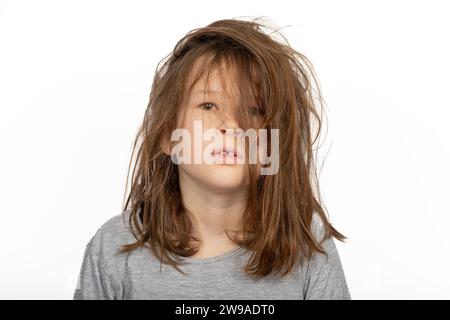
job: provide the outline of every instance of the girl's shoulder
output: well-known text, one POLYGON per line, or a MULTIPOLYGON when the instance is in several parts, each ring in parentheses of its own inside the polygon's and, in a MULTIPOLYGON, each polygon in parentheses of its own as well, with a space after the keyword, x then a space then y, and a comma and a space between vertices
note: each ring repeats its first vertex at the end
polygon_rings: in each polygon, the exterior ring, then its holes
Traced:
POLYGON ((312 216, 311 226, 311 230, 317 241, 319 242, 324 239, 323 238, 325 234, 324 222, 320 215, 315 210, 312 216))
POLYGON ((136 240, 133 235, 130 228, 129 223, 130 210, 126 210, 121 213, 116 215, 109 219, 98 228, 96 232, 87 244, 87 248, 91 254, 97 257, 100 261, 105 261, 117 254, 121 246, 125 244, 129 244, 135 242, 136 240))

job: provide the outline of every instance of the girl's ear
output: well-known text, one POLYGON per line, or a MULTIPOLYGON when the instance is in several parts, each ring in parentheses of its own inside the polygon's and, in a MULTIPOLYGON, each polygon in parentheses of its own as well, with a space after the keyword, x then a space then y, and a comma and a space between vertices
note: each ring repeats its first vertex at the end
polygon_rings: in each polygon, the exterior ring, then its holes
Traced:
POLYGON ((170 156, 171 154, 170 142, 167 137, 166 135, 163 135, 160 142, 160 147, 161 149, 165 154, 170 156))

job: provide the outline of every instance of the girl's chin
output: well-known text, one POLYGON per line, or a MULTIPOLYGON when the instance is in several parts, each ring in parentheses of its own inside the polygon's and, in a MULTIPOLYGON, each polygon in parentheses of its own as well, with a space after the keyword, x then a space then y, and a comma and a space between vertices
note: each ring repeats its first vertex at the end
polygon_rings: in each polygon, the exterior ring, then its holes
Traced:
POLYGON ((207 185, 211 186, 211 188, 220 189, 234 189, 242 187, 244 185, 244 170, 236 168, 230 167, 228 170, 221 166, 219 168, 215 168, 211 170, 208 170, 207 174, 204 178, 207 185))
POLYGON ((245 188, 247 184, 246 182, 247 178, 246 170, 244 166, 236 165, 215 165, 181 166, 181 170, 191 179, 204 186, 206 190, 218 192, 233 192, 245 188))

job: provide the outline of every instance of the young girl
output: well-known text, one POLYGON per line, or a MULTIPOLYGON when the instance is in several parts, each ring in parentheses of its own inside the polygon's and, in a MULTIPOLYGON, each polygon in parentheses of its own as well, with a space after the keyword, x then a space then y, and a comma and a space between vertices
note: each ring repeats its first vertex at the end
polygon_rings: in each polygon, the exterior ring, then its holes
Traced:
POLYGON ((249 21, 231 19, 217 21, 205 27, 193 30, 180 40, 155 75, 147 110, 134 144, 132 159, 135 158, 130 191, 121 213, 105 223, 87 244, 74 299, 351 299, 333 237, 342 241, 346 238, 330 224, 321 203, 313 155, 313 120, 317 120, 319 132, 321 120, 318 110, 321 98, 312 67, 306 57, 267 33, 260 19, 249 21), (256 133, 257 161, 252 163, 252 141, 245 132, 256 133), (176 139, 176 131, 181 129, 182 139, 176 139), (212 156, 213 164, 204 160, 205 156, 212 156), (213 133, 207 140, 204 134, 211 129, 213 133), (313 95, 316 86, 318 101, 313 95), (267 149, 270 156, 260 150, 267 149))

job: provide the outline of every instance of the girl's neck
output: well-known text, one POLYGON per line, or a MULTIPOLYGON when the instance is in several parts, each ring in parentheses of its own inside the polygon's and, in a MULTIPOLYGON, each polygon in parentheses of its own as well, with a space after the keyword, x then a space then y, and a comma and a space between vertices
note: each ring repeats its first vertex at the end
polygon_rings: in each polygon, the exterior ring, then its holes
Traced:
POLYGON ((203 186, 188 176, 180 174, 180 186, 183 204, 187 210, 191 218, 194 228, 194 233, 204 242, 220 242, 222 238, 226 243, 228 238, 224 232, 226 230, 240 230, 241 222, 241 218, 245 208, 246 202, 247 191, 244 187, 238 190, 228 191, 208 189, 207 186, 203 186))

